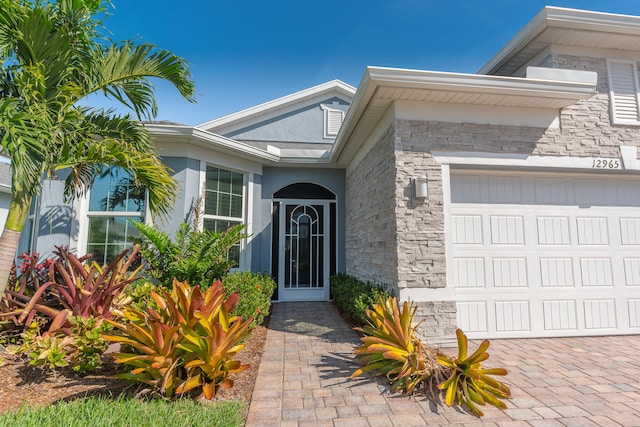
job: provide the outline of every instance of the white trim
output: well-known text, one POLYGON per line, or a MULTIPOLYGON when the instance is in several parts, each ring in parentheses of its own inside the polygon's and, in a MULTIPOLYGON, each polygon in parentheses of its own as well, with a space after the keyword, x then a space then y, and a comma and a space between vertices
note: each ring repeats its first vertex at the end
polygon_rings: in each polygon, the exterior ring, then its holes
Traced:
POLYGON ((238 122, 246 120, 254 116, 259 116, 264 114, 271 110, 277 109, 280 110, 293 104, 297 104, 315 97, 334 91, 339 93, 344 96, 350 101, 356 92, 355 88, 339 80, 333 80, 277 99, 219 118, 197 125, 196 128, 214 130, 218 128, 230 126, 238 122))
POLYGON ((282 302, 291 301, 328 301, 330 296, 330 234, 331 230, 330 217, 330 206, 333 202, 337 206, 336 200, 316 199, 273 199, 273 202, 279 203, 278 258, 278 301, 282 302), (284 244, 285 240, 286 220, 286 205, 296 205, 300 206, 323 205, 323 222, 324 234, 323 255, 324 262, 323 269, 323 288, 302 288, 294 290, 284 288, 285 256, 285 249, 284 244), (300 296, 290 296, 299 292, 300 296), (284 293, 291 294, 287 297, 284 293))
POLYGON ((635 60, 607 58, 606 62, 610 101, 610 113, 612 124, 635 125, 640 125, 640 86, 638 80, 638 71, 637 64, 635 60), (621 118, 619 114, 623 108, 619 103, 620 98, 616 90, 613 69, 613 65, 621 65, 631 66, 631 76, 624 76, 627 77, 632 77, 635 94, 634 106, 636 119, 629 119, 621 118))
MULTIPOLYGON (((249 207, 250 185, 249 172, 241 170, 236 170, 227 166, 222 166, 218 164, 202 160, 200 163, 200 193, 206 199, 206 173, 207 167, 213 167, 222 170, 242 175, 243 182, 242 187, 242 205, 241 207, 242 217, 231 217, 218 215, 206 214, 205 209, 206 201, 202 205, 202 223, 198 225, 204 229, 204 220, 222 221, 226 221, 238 223, 245 225, 245 233, 251 236, 252 228, 252 222, 248 221, 249 216, 248 205, 249 207)), ((248 270, 250 266, 251 257, 247 249, 249 246, 249 237, 241 240, 238 266, 232 269, 232 271, 241 271, 248 270)))
POLYGON ((544 156, 494 153, 480 152, 451 152, 433 151, 432 154, 437 161, 442 164, 455 165, 489 166, 510 167, 541 168, 576 169, 595 171, 640 170, 639 164, 624 163, 622 158, 610 158, 613 160, 619 160, 619 167, 612 168, 604 170, 600 170, 593 167, 594 161, 603 160, 601 157, 580 157, 558 156, 544 156))
POLYGON ((321 104, 320 106, 323 112, 323 138, 328 139, 335 139, 338 133, 345 116, 345 111, 338 109, 329 107, 329 106, 321 104), (335 115, 336 114, 340 115, 340 123, 336 129, 332 129, 332 125, 335 126, 332 120, 331 114, 335 115))
MULTIPOLYGON (((574 31, 586 31, 604 38, 609 38, 613 35, 640 36, 640 17, 636 16, 589 11, 574 9, 546 6, 479 70, 478 74, 497 74, 515 57, 522 52, 527 58, 518 62, 529 63, 531 58, 539 52, 529 52, 525 49, 548 28, 558 28, 565 29, 567 33, 574 31)), ((561 40, 556 40, 556 43, 561 43, 561 40)), ((617 47, 624 50, 623 46, 617 47)))
POLYGON ((595 93, 596 85, 576 82, 541 80, 530 80, 523 78, 494 76, 374 67, 368 67, 334 144, 331 151, 330 160, 344 166, 349 164, 358 147, 345 151, 346 144, 362 143, 388 109, 388 105, 402 99, 403 93, 415 91, 449 92, 453 95, 457 94, 472 95, 472 104, 510 107, 523 106, 535 101, 542 107, 556 111, 560 108, 591 97, 595 93), (387 98, 381 99, 375 98, 380 88, 388 88, 397 89, 387 98))

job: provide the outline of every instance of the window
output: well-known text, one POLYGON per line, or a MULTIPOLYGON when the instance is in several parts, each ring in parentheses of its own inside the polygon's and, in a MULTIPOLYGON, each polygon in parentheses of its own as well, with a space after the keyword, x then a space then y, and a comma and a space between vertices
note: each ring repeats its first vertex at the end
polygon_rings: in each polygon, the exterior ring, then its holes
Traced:
POLYGON ((611 106, 611 115, 613 124, 640 125, 640 110, 639 89, 637 65, 635 61, 623 60, 607 60, 609 83, 611 106))
MULTIPOLYGON (((244 175, 241 173, 230 171, 207 165, 206 172, 205 201, 204 218, 204 228, 220 233, 225 231, 235 225, 244 223, 243 207, 244 193, 244 175)), ((229 258, 233 260, 240 266, 240 243, 229 252, 229 258)))
POLYGON ((132 175, 123 169, 111 167, 103 175, 96 179, 91 189, 89 200, 87 253, 92 253, 96 262, 104 264, 111 261, 124 250, 132 247, 132 239, 139 236, 138 230, 131 224, 131 220, 144 221, 145 203, 145 191, 143 187, 135 185, 132 175))
POLYGON ((331 108, 325 105, 321 105, 324 115, 324 138, 330 138, 332 139, 336 137, 339 131, 343 121, 345 112, 339 109, 331 108))

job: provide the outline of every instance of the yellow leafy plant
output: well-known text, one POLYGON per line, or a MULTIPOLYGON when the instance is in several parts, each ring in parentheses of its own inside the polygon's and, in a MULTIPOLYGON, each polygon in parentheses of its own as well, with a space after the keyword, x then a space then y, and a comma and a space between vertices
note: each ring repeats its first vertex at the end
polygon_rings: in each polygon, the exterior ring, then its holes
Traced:
POLYGON ((414 391, 418 385, 431 377, 437 364, 428 349, 416 334, 419 324, 414 325, 414 320, 416 308, 412 309, 409 302, 404 302, 401 310, 395 297, 384 298, 380 296, 377 304, 373 304, 371 309, 366 309, 367 325, 361 328, 354 328, 364 335, 360 340, 364 343, 356 348, 354 352, 359 363, 364 366, 357 370, 351 375, 352 379, 367 372, 376 375, 383 375, 390 381, 392 390, 399 390, 409 394, 414 391))
POLYGON ((171 293, 162 289, 162 295, 155 292, 150 293, 159 308, 148 307, 142 311, 126 306, 119 312, 124 321, 109 321, 119 333, 102 335, 107 340, 120 343, 133 350, 115 354, 116 363, 126 364, 134 368, 118 377, 148 384, 169 397, 200 389, 205 398, 211 399, 221 387, 230 387, 234 384, 229 375, 249 368, 233 359, 244 347, 243 341, 249 334, 249 329, 252 319, 244 321, 239 316, 229 316, 230 311, 238 304, 238 294, 233 294, 226 300, 222 284, 218 281, 205 291, 201 291, 198 286, 192 287, 187 282, 174 281, 171 293))
POLYGON ((439 364, 450 371, 450 377, 438 385, 439 389, 446 390, 445 403, 450 407, 456 402, 460 405, 466 404, 478 417, 484 415, 477 405, 484 405, 488 403, 501 409, 506 409, 506 405, 501 399, 509 398, 511 394, 509 388, 501 382, 491 377, 491 375, 503 376, 507 374, 507 370, 500 368, 483 368, 481 363, 489 358, 487 351, 490 344, 488 340, 484 340, 473 354, 467 357, 468 345, 468 339, 461 329, 457 329, 456 333, 458 346, 458 355, 454 358, 440 353, 437 360, 439 364))

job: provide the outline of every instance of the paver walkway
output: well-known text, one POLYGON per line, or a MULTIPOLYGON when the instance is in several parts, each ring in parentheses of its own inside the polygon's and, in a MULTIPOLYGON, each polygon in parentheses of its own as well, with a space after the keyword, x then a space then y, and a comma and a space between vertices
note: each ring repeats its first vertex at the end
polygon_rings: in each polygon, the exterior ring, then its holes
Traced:
MULTIPOLYGON (((251 426, 412 426, 435 425, 476 426, 640 426, 640 336, 622 336, 614 337, 492 340, 488 366, 504 366, 510 371, 505 381, 510 386, 513 396, 507 403, 508 409, 504 411, 488 406, 483 408, 485 416, 481 419, 459 409, 437 406, 422 396, 412 398, 386 394, 383 385, 368 378, 349 380, 348 376, 357 368, 352 351, 359 341, 356 333, 348 327, 331 303, 280 303, 273 306, 263 358, 260 366, 246 425, 251 426)), ((470 345, 472 352, 478 343, 470 345)))

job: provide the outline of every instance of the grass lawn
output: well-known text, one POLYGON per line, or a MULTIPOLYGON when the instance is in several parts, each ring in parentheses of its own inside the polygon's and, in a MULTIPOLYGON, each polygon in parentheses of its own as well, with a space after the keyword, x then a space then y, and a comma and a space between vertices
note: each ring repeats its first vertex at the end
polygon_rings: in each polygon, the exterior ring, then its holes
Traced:
POLYGON ((243 414, 246 404, 238 401, 220 401, 207 406, 187 399, 170 402, 162 400, 145 401, 124 397, 114 398, 88 398, 37 408, 25 406, 16 412, 0 414, 0 426, 66 427, 141 426, 175 427, 194 426, 220 426, 243 426, 243 414))

